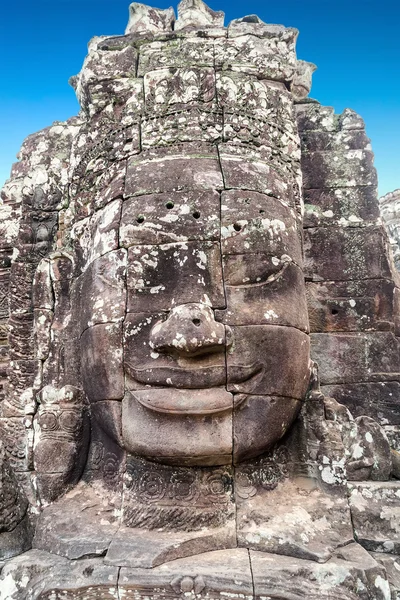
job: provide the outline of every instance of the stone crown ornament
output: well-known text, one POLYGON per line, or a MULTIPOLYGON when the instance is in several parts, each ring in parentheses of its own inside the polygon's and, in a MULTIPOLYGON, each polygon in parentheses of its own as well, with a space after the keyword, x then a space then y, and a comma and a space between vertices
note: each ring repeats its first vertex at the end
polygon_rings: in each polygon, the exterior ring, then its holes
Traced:
POLYGON ((212 11, 202 0, 182 0, 176 13, 133 2, 125 35, 93 38, 80 74, 70 79, 82 108, 78 116, 28 137, 3 189, 0 210, 0 600, 144 599, 339 599, 388 600, 400 592, 398 575, 400 486, 399 347, 399 284, 379 217, 373 157, 362 119, 348 108, 341 116, 308 97, 315 65, 296 58, 297 29, 263 23, 255 14, 224 24, 224 13, 212 11))

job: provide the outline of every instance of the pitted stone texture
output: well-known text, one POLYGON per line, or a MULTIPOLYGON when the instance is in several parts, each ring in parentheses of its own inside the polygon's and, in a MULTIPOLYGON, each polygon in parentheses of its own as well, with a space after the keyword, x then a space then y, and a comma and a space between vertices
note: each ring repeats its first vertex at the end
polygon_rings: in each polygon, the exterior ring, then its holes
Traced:
POLYGON ((175 14, 172 8, 170 8, 163 10, 155 8, 142 4, 134 2, 129 6, 129 21, 124 34, 134 34, 138 35, 143 34, 155 34, 168 32, 172 31, 175 20, 175 14))
POLYGON ((224 13, 220 11, 217 12, 212 10, 201 0, 182 0, 178 6, 178 19, 175 24, 175 30, 189 29, 193 28, 224 27, 224 13))
POLYGON ((399 554, 400 548, 400 523, 399 518, 400 496, 400 484, 396 481, 388 482, 371 482, 349 483, 349 502, 356 539, 369 551, 399 554))
POLYGON ((121 245, 127 247, 150 243, 155 245, 196 240, 203 240, 218 241, 220 237, 220 195, 215 191, 193 191, 189 192, 173 192, 133 197, 126 200, 123 204, 119 236, 121 245))
POLYGON ((243 190, 231 190, 222 193, 221 202, 221 226, 222 250, 225 255, 254 254, 269 254, 283 263, 287 261, 292 261, 302 267, 302 254, 300 244, 300 237, 299 224, 296 212, 284 200, 280 201, 267 195, 243 190))
POLYGON ((369 279, 361 280, 354 279, 346 281, 307 282, 306 287, 311 331, 316 333, 329 332, 340 332, 385 331, 398 332, 398 319, 399 309, 397 289, 394 282, 388 279, 369 279))

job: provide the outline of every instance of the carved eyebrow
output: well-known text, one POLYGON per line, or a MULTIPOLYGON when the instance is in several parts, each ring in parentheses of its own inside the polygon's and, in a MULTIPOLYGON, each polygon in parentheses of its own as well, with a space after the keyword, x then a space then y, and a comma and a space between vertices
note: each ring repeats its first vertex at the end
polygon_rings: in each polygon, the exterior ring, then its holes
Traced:
POLYGON ((292 259, 288 257, 279 271, 271 275, 265 280, 259 282, 253 283, 247 283, 241 284, 231 285, 227 283, 225 287, 240 288, 247 288, 260 287, 274 282, 280 279, 283 275, 287 268, 293 263, 292 259))

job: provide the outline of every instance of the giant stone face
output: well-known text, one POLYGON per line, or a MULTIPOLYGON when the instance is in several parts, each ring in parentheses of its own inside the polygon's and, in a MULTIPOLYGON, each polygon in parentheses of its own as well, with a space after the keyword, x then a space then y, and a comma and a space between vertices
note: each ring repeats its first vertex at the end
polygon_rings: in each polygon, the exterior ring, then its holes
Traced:
POLYGON ((85 255, 84 272, 79 279, 78 319, 80 323, 83 384, 92 406, 113 406, 113 424, 101 426, 130 453, 174 465, 224 465, 261 455, 286 433, 298 413, 309 382, 309 347, 307 311, 302 268, 301 227, 296 191, 297 139, 293 129, 291 100, 283 83, 258 81, 252 77, 228 73, 218 76, 194 69, 156 70, 144 76, 145 97, 166 129, 175 123, 175 134, 190 120, 222 120, 222 108, 229 107, 228 119, 233 123, 215 129, 214 135, 225 139, 217 147, 197 132, 198 142, 165 144, 154 138, 154 127, 142 130, 142 151, 127 157, 125 181, 120 199, 113 188, 115 163, 109 165, 100 209, 83 222, 90 222, 90 232, 85 241, 81 220, 74 227, 79 262, 85 255), (272 147, 248 147, 240 118, 240 105, 252 107, 261 124, 263 115, 282 127, 263 131, 272 147), (291 163, 283 161, 283 152, 291 153, 291 163))

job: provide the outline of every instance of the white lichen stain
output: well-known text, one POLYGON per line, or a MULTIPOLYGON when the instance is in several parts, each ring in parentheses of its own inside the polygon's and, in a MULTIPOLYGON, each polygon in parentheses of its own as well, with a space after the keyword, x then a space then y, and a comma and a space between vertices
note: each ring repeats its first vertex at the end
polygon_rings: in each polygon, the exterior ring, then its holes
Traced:
POLYGON ((268 320, 274 319, 275 318, 279 318, 277 314, 274 312, 275 311, 271 309, 264 313, 264 318, 268 320))
POLYGON ((390 600, 391 598, 391 594, 390 587, 388 581, 384 579, 379 575, 378 575, 375 580, 375 587, 381 591, 383 595, 384 600, 390 600))

